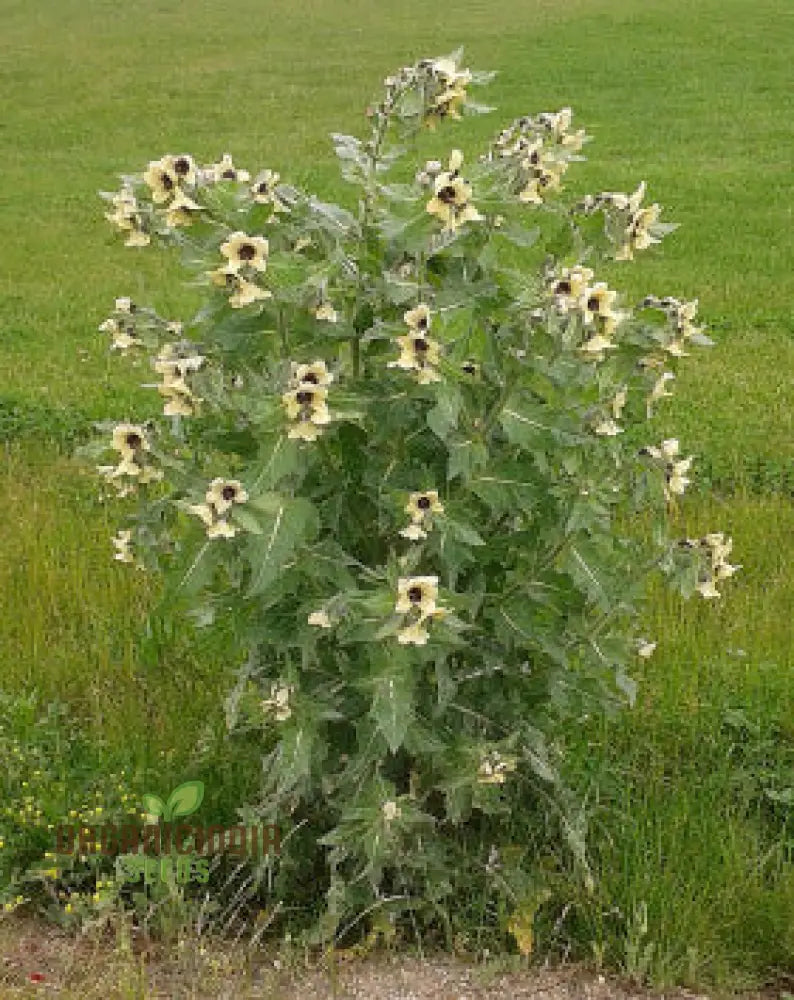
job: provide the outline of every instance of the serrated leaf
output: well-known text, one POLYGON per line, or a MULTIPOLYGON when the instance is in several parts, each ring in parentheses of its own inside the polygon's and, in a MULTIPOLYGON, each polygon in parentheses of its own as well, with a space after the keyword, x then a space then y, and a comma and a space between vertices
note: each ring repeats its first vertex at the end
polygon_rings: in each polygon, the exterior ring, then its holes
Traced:
POLYGON ((439 389, 436 406, 429 410, 427 416, 427 423, 430 428, 441 440, 445 440, 457 424, 461 404, 460 395, 453 386, 444 385, 439 389))
POLYGON ((232 509, 231 516, 232 520, 250 533, 260 535, 263 530, 261 525, 255 515, 244 507, 240 506, 236 506, 232 509))
POLYGON ((467 545, 476 546, 484 546, 486 543, 476 530, 467 524, 448 518, 445 523, 451 536, 457 540, 467 545))
POLYGON ((269 517, 263 518, 261 535, 251 539, 249 554, 252 571, 252 577, 247 596, 252 597, 264 593, 278 576, 284 564, 301 544, 314 533, 317 525, 317 514, 313 505, 305 498, 280 498, 274 510, 271 495, 257 498, 263 507, 267 499, 270 503, 269 517))
POLYGON ((263 463, 254 478, 254 485, 251 492, 256 493, 261 490, 269 490, 277 486, 280 480, 298 471, 301 466, 300 451, 296 441, 289 439, 285 434, 275 441, 271 450, 264 457, 263 463))
POLYGON ((387 666, 384 674, 376 678, 374 684, 375 690, 370 712, 392 753, 396 753, 403 743, 407 731, 413 717, 413 687, 409 670, 404 668, 391 671, 387 666))
POLYGON ((177 817, 190 815, 198 809, 204 797, 204 784, 199 780, 191 780, 180 785, 172 791, 165 809, 164 817, 166 821, 177 817))
POLYGON ((194 594, 210 580, 216 564, 218 549, 212 545, 210 540, 206 540, 201 547, 177 585, 177 590, 187 595, 194 594))

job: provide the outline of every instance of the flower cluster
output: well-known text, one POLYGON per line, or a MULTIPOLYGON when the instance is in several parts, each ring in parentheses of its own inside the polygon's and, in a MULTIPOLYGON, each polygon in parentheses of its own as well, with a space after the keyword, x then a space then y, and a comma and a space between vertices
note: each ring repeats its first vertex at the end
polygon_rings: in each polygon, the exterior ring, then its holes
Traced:
POLYGON ((195 394, 188 381, 191 374, 199 370, 204 364, 204 356, 194 353, 195 347, 187 342, 176 344, 166 343, 154 362, 153 367, 162 377, 162 383, 157 386, 159 393, 164 397, 165 403, 163 412, 165 416, 194 416, 202 400, 195 394))
POLYGON ((126 234, 125 246, 132 247, 144 247, 150 244, 151 237, 148 231, 136 197, 131 187, 124 185, 118 193, 102 195, 111 202, 112 210, 105 213, 105 219, 126 234))
POLYGON ((617 292, 608 288, 605 282, 591 283, 594 276, 592 269, 580 266, 562 269, 559 275, 551 277, 548 287, 557 310, 561 315, 576 315, 581 322, 585 337, 578 350, 589 359, 600 361, 604 359, 606 350, 616 349, 617 345, 611 339, 617 327, 625 318, 625 314, 615 309, 617 292))
POLYGON ((613 437, 623 432, 623 428, 616 422, 620 419, 628 398, 628 392, 626 387, 622 386, 615 394, 613 398, 609 401, 607 411, 598 413, 592 423, 592 429, 596 435, 613 437))
POLYGON ((643 207, 642 203, 646 192, 646 186, 643 180, 632 194, 617 192, 602 192, 595 196, 587 196, 580 205, 580 210, 587 215, 599 211, 604 213, 607 223, 607 232, 617 248, 614 254, 615 260, 632 260, 636 251, 644 250, 661 241, 661 237, 675 226, 660 223, 661 208, 657 203, 643 207))
POLYGON ((505 757, 495 750, 490 750, 483 758, 477 771, 477 782, 481 784, 504 784, 508 774, 516 771, 517 761, 515 757, 505 757))
POLYGON ((722 532, 708 533, 700 539, 686 539, 681 543, 682 547, 700 552, 703 558, 696 586, 697 592, 706 599, 720 598, 721 594, 716 587, 717 583, 730 578, 740 569, 742 565, 729 563, 728 558, 732 549, 732 538, 726 538, 722 532))
POLYGON ((285 202, 280 198, 278 192, 279 174, 269 169, 265 169, 256 176, 250 189, 255 204, 271 206, 272 212, 269 222, 279 213, 288 213, 289 209, 285 202))
POLYGON ((460 150, 452 150, 447 170, 439 172, 433 182, 433 195, 426 205, 426 211, 440 220, 443 224, 443 231, 455 232, 468 221, 483 221, 483 217, 471 202, 472 192, 471 185, 459 174, 463 161, 463 155, 460 150))
POLYGON ((101 332, 112 334, 111 350, 118 350, 124 357, 132 347, 143 347, 143 342, 138 335, 135 320, 135 307, 129 298, 116 298, 114 315, 103 321, 98 328, 101 332))
POLYGON ((205 503, 189 505, 189 510, 200 518, 206 527, 208 539, 223 538, 233 538, 237 533, 237 528, 227 520, 228 516, 235 504, 244 504, 248 499, 248 495, 243 486, 238 480, 228 480, 221 478, 214 478, 210 484, 205 496, 205 503))
POLYGON ((328 387, 333 381, 333 375, 328 369, 324 361, 316 361, 311 364, 294 365, 291 380, 291 386, 282 396, 282 402, 288 418, 291 423, 288 432, 288 438, 311 442, 317 439, 332 419, 327 404, 328 387))
POLYGON ((678 458, 679 450, 679 441, 675 439, 665 439, 660 447, 652 446, 647 446, 640 450, 640 454, 652 458, 660 465, 664 472, 664 496, 668 504, 672 502, 674 496, 683 494, 690 481, 685 474, 689 471, 693 460, 693 455, 683 459, 678 458))
POLYGON ((663 351, 674 357, 684 357, 689 355, 684 349, 689 341, 699 344, 708 344, 712 342, 701 333, 704 328, 694 325, 698 307, 698 300, 683 301, 673 297, 658 298, 654 296, 647 296, 640 304, 640 309, 651 309, 663 312, 667 318, 668 323, 661 337, 660 342, 663 351))
POLYGON ((280 722, 288 720, 292 714, 292 709, 290 706, 290 699, 294 689, 291 685, 273 684, 271 687, 270 697, 261 701, 261 706, 262 710, 265 714, 272 712, 276 721, 280 722))
POLYGON ((414 66, 404 67, 383 80, 386 91, 384 100, 375 113, 384 117, 394 113, 406 92, 419 90, 423 97, 421 114, 423 124, 432 129, 447 118, 460 118, 467 101, 467 87, 473 80, 472 72, 459 66, 460 53, 446 57, 422 60, 414 66))
POLYGON ((514 184, 520 201, 537 205, 542 204, 547 194, 561 189, 561 181, 571 159, 581 148, 587 138, 584 130, 571 131, 572 113, 571 108, 565 108, 555 113, 543 113, 535 117, 523 116, 499 133, 486 157, 490 161, 501 161, 514 169, 514 184))
POLYGON ((395 338, 400 350, 400 357, 395 361, 389 362, 388 366, 415 372, 417 380, 420 384, 428 384, 442 380, 437 368, 440 361, 440 344, 428 336, 431 323, 431 314, 427 304, 421 303, 405 313, 403 318, 409 329, 408 334, 395 338))
POLYGON ((159 160, 151 161, 143 175, 143 181, 148 186, 152 200, 156 205, 164 208, 166 225, 172 228, 191 224, 194 214, 202 212, 202 206, 191 197, 196 188, 200 174, 192 157, 187 154, 172 155, 168 153, 159 160))
POLYGON ((127 356, 131 350, 150 347, 158 343, 162 334, 180 335, 183 327, 180 323, 167 321, 158 316, 152 309, 141 308, 127 296, 115 299, 113 314, 101 323, 98 328, 101 332, 113 335, 110 350, 117 351, 123 356, 127 356))
POLYGON ((97 466, 98 471, 110 482, 115 483, 119 497, 123 497, 135 492, 137 483, 145 484, 162 480, 163 472, 151 464, 150 457, 151 445, 145 428, 140 425, 123 423, 115 426, 112 433, 111 446, 120 456, 120 462, 114 466, 97 466))
POLYGON ((445 608, 437 606, 438 590, 438 577, 432 576, 399 578, 397 586, 397 599, 394 612, 402 616, 402 626, 396 635, 400 644, 426 645, 429 637, 426 625, 429 621, 443 618, 447 612, 445 608))
POLYGON ((437 491, 412 492, 404 509, 410 516, 410 524, 400 531, 400 535, 413 541, 417 541, 427 537, 427 532, 432 528, 433 514, 439 514, 444 512, 444 508, 439 499, 439 495, 437 491))
POLYGON ((240 230, 231 234, 220 247, 220 252, 226 259, 226 264, 208 273, 214 284, 230 292, 229 303, 232 308, 240 308, 272 297, 272 293, 258 285, 256 279, 266 271, 269 248, 268 240, 260 236, 250 236, 240 230))

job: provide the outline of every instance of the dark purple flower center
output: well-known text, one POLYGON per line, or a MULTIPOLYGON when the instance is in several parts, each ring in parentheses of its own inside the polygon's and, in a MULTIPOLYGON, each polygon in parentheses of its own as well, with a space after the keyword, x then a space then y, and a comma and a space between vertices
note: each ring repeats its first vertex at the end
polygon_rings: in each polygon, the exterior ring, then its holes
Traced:
POLYGON ((559 281, 555 287, 555 292, 558 294, 570 294, 572 287, 570 281, 564 279, 559 281))
POLYGON ((595 296, 591 296, 587 301, 587 309, 594 312, 598 312, 600 308, 600 299, 595 296))
POLYGON ((302 381, 306 383, 317 385, 319 382, 317 375, 312 372, 310 372, 303 377, 302 381))
POLYGON ((174 162, 174 171, 180 176, 186 176, 190 171, 191 163, 185 156, 179 156, 174 162))
POLYGON ((232 168, 228 168, 222 172, 221 177, 224 179, 234 180, 237 176, 237 172, 232 168))
POLYGON ((137 450, 143 443, 141 436, 134 432, 132 432, 126 435, 125 441, 126 445, 133 450, 137 450))
POLYGON ((163 188, 168 191, 172 190, 174 186, 174 182, 168 173, 162 171, 161 176, 161 183, 163 188))
POLYGON ((417 503, 418 508, 422 510, 426 510, 430 508, 431 504, 430 497, 423 495, 418 498, 417 503))
POLYGON ((228 485, 222 489, 221 496, 225 501, 230 502, 234 500, 237 494, 236 486, 228 485))
POLYGON ((446 204, 454 204, 456 200, 456 188, 452 185, 446 185, 440 189, 437 195, 440 201, 446 204))
POLYGON ((429 344, 427 340, 423 338, 415 338, 413 341, 413 346, 415 351, 421 353, 426 353, 429 349, 429 344))
POLYGON ((412 603, 420 603, 423 596, 423 592, 421 587, 417 586, 413 586, 408 590, 407 595, 409 599, 412 603))
POLYGON ((301 390, 296 393, 296 400, 299 404, 304 405, 311 404, 314 398, 314 392, 307 390, 301 390))
POLYGON ((247 261, 253 260, 256 256, 256 249, 254 245, 249 243, 244 243, 239 246, 237 253, 240 260, 247 261))

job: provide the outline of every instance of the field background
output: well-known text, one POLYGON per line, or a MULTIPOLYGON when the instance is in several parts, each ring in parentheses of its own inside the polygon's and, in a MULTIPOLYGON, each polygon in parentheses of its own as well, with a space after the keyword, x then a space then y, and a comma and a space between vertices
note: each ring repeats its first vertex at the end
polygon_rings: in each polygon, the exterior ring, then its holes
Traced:
POLYGON ((498 113, 427 137, 425 152, 443 158, 454 144, 469 151, 513 116, 570 105, 595 140, 569 182, 573 190, 631 190, 641 178, 680 230, 630 268, 606 276, 633 297, 648 292, 698 298, 717 345, 682 364, 673 407, 659 408, 648 441, 674 434, 695 454, 700 486, 683 504, 681 534, 722 529, 733 535, 742 572, 717 606, 650 595, 647 633, 660 641, 656 655, 637 670, 642 689, 636 709, 611 724, 595 720, 571 737, 570 753, 588 802, 601 881, 596 901, 575 906, 568 930, 580 951, 663 983, 674 981, 736 985, 794 970, 794 816, 763 791, 794 786, 794 647, 791 624, 794 542, 794 252, 790 54, 794 51, 794 3, 782 0, 462 0, 451 6, 400 0, 391 5, 352 0, 237 1, 87 0, 0 0, 0 172, 0 443, 0 690, 70 701, 95 743, 137 765, 161 761, 162 785, 181 776, 198 739, 223 729, 223 701, 234 667, 217 647, 198 648, 182 633, 159 639, 148 658, 137 640, 155 585, 111 561, 110 539, 124 508, 99 502, 96 481, 68 457, 95 419, 146 417, 153 397, 139 388, 147 373, 107 354, 107 337, 95 329, 123 293, 174 318, 188 316, 193 302, 166 255, 125 250, 104 221, 97 191, 115 189, 116 176, 168 151, 189 151, 206 163, 227 151, 252 172, 266 165, 323 195, 344 197, 327 133, 363 130, 363 111, 386 71, 465 44, 467 65, 500 71, 484 96, 498 113))

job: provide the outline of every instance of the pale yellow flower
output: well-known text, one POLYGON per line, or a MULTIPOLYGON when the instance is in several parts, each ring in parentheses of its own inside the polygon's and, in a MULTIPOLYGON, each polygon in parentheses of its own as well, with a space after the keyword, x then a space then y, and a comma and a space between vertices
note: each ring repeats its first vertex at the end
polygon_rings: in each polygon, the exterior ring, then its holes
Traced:
POLYGON ((512 757, 503 757, 494 750, 483 759, 477 773, 477 781, 481 784, 504 784, 508 774, 516 770, 516 759, 512 757))
POLYGON ((143 224, 135 196, 130 188, 126 187, 111 197, 112 212, 105 213, 105 218, 123 232, 127 233, 126 246, 147 246, 150 242, 150 236, 143 230, 143 224))
POLYGON ((648 659, 653 653, 657 647, 657 643, 649 641, 643 638, 637 639, 637 655, 644 659, 648 659))
POLYGON ((146 431, 141 425, 123 423, 115 426, 112 433, 112 447, 125 459, 136 459, 141 453, 151 450, 146 431))
POLYGON ((420 614, 420 619, 423 620, 434 615, 437 611, 436 602, 438 595, 438 577, 434 576, 400 578, 398 582, 398 594, 395 609, 396 613, 403 614, 418 610, 420 614))
POLYGON ((382 813, 386 823, 390 823, 401 816, 401 810, 398 804, 394 801, 385 801, 382 807, 382 813))
POLYGON ((151 191, 152 200, 157 204, 162 204, 167 202, 175 196, 179 187, 179 177, 174 169, 172 157, 164 157, 160 160, 151 161, 143 175, 143 179, 151 191))
POLYGON ((417 645, 421 646, 426 645, 429 638, 429 633, 420 620, 413 624, 406 626, 399 630, 397 634, 398 642, 402 645, 417 645))
POLYGON ((322 432, 322 428, 331 422, 331 416, 327 406, 327 389, 320 385, 315 386, 311 383, 304 383, 296 388, 290 389, 282 395, 282 401, 288 418, 293 422, 288 431, 288 438, 309 441, 315 441, 322 432))
POLYGON ((675 376, 672 372, 663 372, 659 377, 655 383, 650 394, 648 395, 646 403, 646 414, 649 420, 652 416, 653 410, 653 404, 659 400, 666 397, 672 397, 672 393, 666 390, 666 385, 668 381, 674 380, 675 376))
POLYGON ((243 267, 249 267, 262 273, 266 270, 269 251, 269 242, 265 237, 257 236, 250 236, 241 231, 235 231, 220 247, 220 252, 229 262, 228 267, 236 273, 243 267))
POLYGON ((415 523, 413 522, 399 532, 401 536, 413 541, 417 541, 427 537, 427 532, 422 528, 420 523, 415 523))
POLYGON ((304 384, 326 387, 332 383, 334 379, 333 374, 327 370, 326 361, 319 360, 310 364, 299 364, 293 365, 292 377, 292 381, 296 386, 300 386, 304 384))
POLYGON ((670 462, 667 467, 666 472, 666 486, 665 490, 666 494, 682 495, 690 481, 684 474, 689 471, 693 458, 692 455, 686 459, 670 462))
POLYGON ((550 287, 551 294, 555 297, 555 303, 559 311, 566 313, 580 307, 581 300, 585 299, 588 286, 594 275, 594 271, 585 267, 578 266, 570 268, 564 268, 560 273, 559 277, 552 279, 550 287))
POLYGON ((294 689, 292 686, 280 684, 273 684, 271 687, 271 693, 270 698, 263 700, 261 704, 264 712, 272 711, 277 721, 285 721, 291 717, 292 711, 289 702, 294 689))
POLYGON ((605 282, 599 282, 587 287, 580 301, 580 306, 584 323, 589 326, 598 319, 602 321, 607 330, 611 331, 621 317, 613 308, 618 292, 610 290, 605 282))
POLYGON ((610 405, 611 405, 612 414, 615 419, 620 419, 623 410, 626 404, 628 397, 628 391, 626 387, 622 386, 615 395, 612 400, 610 405))
POLYGON ((326 611, 321 609, 310 613, 307 620, 309 625, 326 629, 332 628, 332 622, 326 611))
POLYGON ((151 241, 150 235, 141 228, 132 227, 126 240, 124 245, 128 247, 144 247, 149 245, 151 241))
POLYGON ((164 161, 170 168, 177 177, 180 183, 192 187, 196 185, 198 178, 198 169, 192 157, 188 154, 179 154, 177 155, 169 155, 163 158, 164 161))
POLYGON ((403 317, 404 321, 411 329, 423 332, 429 330, 431 323, 431 315, 429 307, 425 303, 421 303, 414 308, 405 312, 403 317))
POLYGON ((188 507, 191 512, 197 515, 207 528, 207 536, 209 539, 222 538, 233 538, 237 534, 237 530, 235 526, 229 523, 223 518, 219 518, 216 512, 212 506, 208 504, 195 504, 188 507))
POLYGON ((422 384, 441 381, 441 377, 435 367, 440 361, 440 344, 430 338, 413 334, 395 338, 400 348, 400 355, 397 360, 388 363, 388 367, 395 367, 405 370, 416 372, 418 381, 422 384))
POLYGON ((121 530, 112 538, 112 542, 115 549, 114 560, 126 563, 134 563, 135 559, 130 547, 132 535, 131 530, 121 530))
POLYGON ((125 355, 131 348, 142 346, 143 342, 136 336, 136 330, 133 323, 124 323, 120 320, 115 318, 109 318, 97 327, 100 331, 113 334, 113 339, 110 346, 112 350, 117 350, 125 355))
POLYGON ((445 230, 454 232, 468 221, 483 221, 483 218, 471 202, 471 185, 458 174, 463 158, 459 150, 454 150, 450 158, 448 170, 440 173, 434 181, 434 194, 426 206, 426 211, 440 219, 445 230))
POLYGON ((698 582, 696 586, 696 589, 699 594, 706 599, 711 599, 720 598, 721 594, 716 588, 714 579, 710 575, 708 577, 698 582))
POLYGON ((603 360, 605 350, 616 349, 617 345, 606 337, 600 334, 596 334, 585 341, 579 347, 579 351, 592 356, 597 360, 603 360))
POLYGON ((207 503, 213 507, 218 515, 223 515, 235 504, 245 503, 248 499, 248 495, 240 480, 228 480, 221 478, 216 478, 211 481, 205 497, 207 503))
POLYGON ((331 303, 326 301, 318 305, 314 311, 315 318, 319 320, 334 323, 338 322, 338 315, 331 303))
POLYGON ((254 201, 259 204, 268 204, 272 206, 274 213, 281 213, 289 211, 288 207, 281 201, 276 192, 276 188, 280 179, 280 175, 266 168, 256 176, 250 190, 254 201))
POLYGON ((174 228, 182 226, 188 226, 192 224, 195 214, 202 211, 203 207, 180 190, 176 194, 173 200, 166 210, 166 222, 168 226, 174 228))
POLYGON ((235 168, 231 155, 225 152, 220 161, 205 169, 205 175, 208 179, 217 183, 224 181, 238 181, 242 183, 246 183, 250 181, 250 175, 248 171, 235 168))
POLYGON ((600 436, 616 436, 624 431, 612 418, 605 418, 596 423, 593 428, 594 432, 600 436))
POLYGON ((272 297, 272 293, 269 290, 263 289, 254 283, 244 279, 237 275, 234 284, 234 289, 232 294, 229 298, 229 303, 232 308, 243 308, 258 301, 263 301, 272 297))

